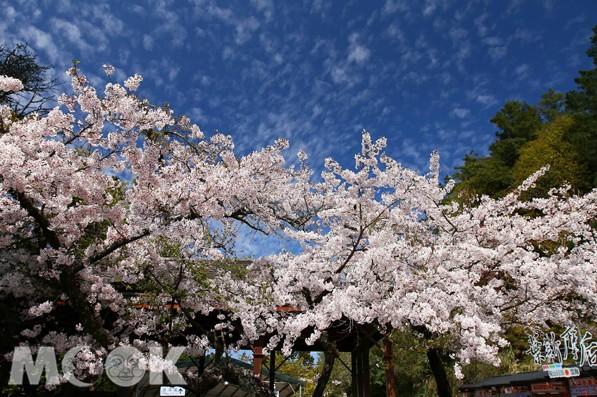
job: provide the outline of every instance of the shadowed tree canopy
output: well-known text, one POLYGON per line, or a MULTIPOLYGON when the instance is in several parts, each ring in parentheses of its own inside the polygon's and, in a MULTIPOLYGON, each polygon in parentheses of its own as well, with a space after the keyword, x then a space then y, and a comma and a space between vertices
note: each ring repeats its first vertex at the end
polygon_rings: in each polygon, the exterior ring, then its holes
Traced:
POLYGON ((0 103, 10 107, 16 113, 18 117, 23 117, 32 112, 36 112, 40 114, 46 114, 49 110, 46 105, 52 101, 58 84, 54 79, 48 78, 47 73, 52 67, 39 64, 36 56, 26 44, 19 43, 9 47, 5 44, 0 46, 0 77, 2 75, 19 79, 23 84, 24 88, 17 93, 0 91, 0 103))
POLYGON ((521 138, 527 140, 533 139, 536 131, 541 124, 541 118, 538 110, 534 107, 526 103, 517 101, 509 101, 504 106, 490 121, 496 125, 500 130, 495 133, 499 140, 503 140, 521 138))
POLYGON ((567 110, 574 114, 579 121, 578 125, 570 135, 569 140, 579 152, 582 161, 587 164, 590 174, 590 182, 592 186, 597 186, 597 25, 593 29, 593 34, 590 47, 587 51, 587 54, 592 60, 594 67, 589 70, 582 70, 579 72, 580 76, 575 79, 579 89, 567 93, 565 102, 567 110))
POLYGON ((579 89, 567 93, 566 98, 566 105, 569 110, 576 113, 582 113, 586 115, 594 117, 597 112, 597 25, 593 29, 593 35, 591 39, 591 45, 586 53, 592 60, 594 67, 589 70, 583 70, 579 71, 580 76, 575 79, 579 89))

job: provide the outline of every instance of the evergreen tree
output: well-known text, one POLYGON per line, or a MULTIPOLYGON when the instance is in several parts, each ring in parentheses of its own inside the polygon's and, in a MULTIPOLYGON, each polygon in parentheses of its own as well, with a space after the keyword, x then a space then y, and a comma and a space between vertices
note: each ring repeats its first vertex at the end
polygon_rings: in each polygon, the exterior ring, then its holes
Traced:
POLYGON ((570 92, 566 94, 566 108, 575 115, 578 121, 577 126, 569 135, 569 139, 581 156, 581 161, 588 166, 590 174, 590 184, 593 188, 597 186, 597 25, 593 29, 593 35, 591 41, 591 46, 586 53, 592 60, 595 67, 589 70, 580 70, 580 76, 575 79, 579 89, 570 92))
POLYGON ((489 156, 481 157, 470 154, 464 157, 464 163, 453 176, 458 182, 454 190, 453 197, 462 200, 470 200, 479 195, 488 195, 492 197, 502 197, 534 171, 549 163, 552 167, 551 171, 539 182, 541 186, 533 190, 532 194, 543 196, 549 188, 568 182, 578 191, 585 192, 597 186, 597 25, 586 55, 593 59, 594 69, 579 71, 580 76, 575 79, 578 88, 565 94, 551 89, 544 93, 536 106, 518 101, 508 101, 491 120, 498 128, 496 141, 489 147, 489 156), (570 115, 562 118, 566 114, 570 115))

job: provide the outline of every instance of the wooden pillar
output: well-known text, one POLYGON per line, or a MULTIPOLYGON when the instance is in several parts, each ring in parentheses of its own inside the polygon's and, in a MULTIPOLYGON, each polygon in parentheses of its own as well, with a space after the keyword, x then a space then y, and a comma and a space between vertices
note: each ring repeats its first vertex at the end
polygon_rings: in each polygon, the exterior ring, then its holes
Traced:
POLYGON ((371 389, 370 372, 369 349, 369 345, 363 344, 361 348, 362 364, 361 368, 362 372, 363 386, 363 392, 362 397, 371 397, 371 389))
POLYGON ((270 354, 270 363, 269 376, 269 387, 272 392, 273 393, 275 389, 275 379, 276 365, 275 354, 275 350, 272 350, 270 354))
POLYGON ((394 370, 393 355, 393 343, 389 334, 384 336, 383 340, 384 346, 384 361, 386 380, 386 397, 397 397, 397 387, 396 378, 394 370))
POLYGON ((253 352, 253 374, 260 382, 262 379, 262 372, 263 356, 264 358, 263 351, 263 343, 261 339, 254 344, 252 348, 253 352))
POLYGON ((358 373, 359 375, 359 363, 357 351, 353 351, 351 354, 351 379, 352 397, 360 397, 359 382, 358 373))
POLYGON ((205 355, 201 355, 199 358, 199 364, 198 371, 200 375, 204 373, 205 369, 205 355))
POLYGON ((352 391, 354 397, 371 397, 370 377, 369 356, 369 346, 361 342, 358 347, 351 353, 352 371, 352 391))

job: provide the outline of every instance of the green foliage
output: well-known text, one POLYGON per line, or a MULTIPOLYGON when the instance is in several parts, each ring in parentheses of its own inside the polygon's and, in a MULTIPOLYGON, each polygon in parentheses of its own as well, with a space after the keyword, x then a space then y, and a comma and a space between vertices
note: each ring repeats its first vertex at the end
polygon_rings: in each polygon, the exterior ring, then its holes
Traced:
POLYGON ((538 180, 537 186, 525 193, 529 197, 539 197, 546 196, 550 188, 560 186, 568 182, 577 191, 586 191, 589 186, 588 179, 588 171, 586 165, 580 161, 580 157, 572 144, 565 139, 567 135, 576 126, 573 116, 565 115, 546 124, 540 129, 537 139, 531 141, 521 149, 519 158, 512 170, 514 185, 518 185, 533 173, 547 164, 551 165, 548 173, 538 180))
POLYGON ((494 197, 501 197, 512 187, 512 179, 510 175, 510 169, 497 158, 493 157, 479 157, 472 155, 467 155, 464 159, 464 165, 457 168, 458 172, 451 177, 459 181, 453 190, 452 195, 459 200, 469 202, 474 201, 476 194, 485 194, 494 197))
MULTIPOLYGON (((428 397, 437 396, 437 390, 431 369, 426 355, 427 347, 420 338, 418 338, 411 332, 406 332, 394 331, 392 339, 394 344, 394 362, 397 385, 397 395, 403 397, 428 397)), ((378 354, 383 355, 377 348, 378 354)))
MULTIPOLYGON (((497 139, 490 147, 490 157, 480 157, 470 154, 465 156, 463 166, 456 167, 457 171, 452 177, 460 182, 455 188, 452 196, 462 201, 474 201, 474 197, 479 194, 484 194, 493 197, 501 197, 508 193, 516 185, 513 185, 512 168, 519 158, 521 150, 528 141, 535 139, 542 124, 541 112, 536 108, 520 101, 509 101, 504 106, 491 120, 499 129, 496 133, 497 139)), ((546 99, 545 111, 551 115, 557 106, 557 95, 553 94, 551 99, 546 99)))
POLYGON ((526 103, 517 101, 509 101, 504 106, 490 121, 496 125, 500 130, 496 132, 496 136, 501 140, 520 138, 527 140, 533 139, 537 130, 541 124, 541 119, 539 111, 534 107, 526 103))
POLYGON ((576 151, 579 153, 581 162, 587 165, 590 174, 589 181, 592 187, 597 186, 597 25, 593 29, 593 35, 591 39, 591 45, 586 54, 592 59, 594 68, 589 70, 582 70, 579 72, 580 76, 575 79, 578 89, 567 93, 565 100, 566 107, 568 111, 574 114, 578 122, 575 128, 569 135, 568 139, 574 146, 576 151))
POLYGON ((477 382, 489 377, 504 375, 537 370, 537 365, 533 363, 531 358, 527 357, 520 359, 517 355, 514 349, 506 349, 500 353, 501 364, 497 367, 492 365, 480 362, 473 362, 469 365, 465 366, 462 370, 464 377, 459 383, 461 384, 465 384, 477 382))
POLYGON ((572 112, 579 113, 589 116, 595 117, 597 110, 597 25, 593 29, 593 35, 591 39, 591 45, 586 53, 592 60, 595 67, 589 70, 583 70, 579 71, 580 76, 574 79, 578 86, 578 90, 569 92, 566 96, 566 105, 572 112))
POLYGON ((351 363, 351 357, 350 353, 340 353, 335 362, 329 382, 326 389, 325 395, 331 397, 347 395, 348 396, 352 395, 351 382, 351 374, 349 370, 351 363))
POLYGON ((565 94, 556 91, 550 88, 547 92, 542 95, 540 100, 537 106, 537 108, 543 120, 548 121, 553 121, 560 115, 565 112, 565 94))
POLYGON ((276 363, 282 363, 281 365, 277 364, 279 367, 278 372, 304 381, 303 392, 303 396, 311 396, 315 389, 317 376, 321 371, 322 363, 317 361, 313 355, 309 352, 294 352, 288 359, 278 352, 276 352, 276 363))
POLYGON ((527 198, 544 196, 550 187, 556 187, 569 182, 577 192, 585 192, 597 186, 597 25, 587 54, 591 58, 596 68, 579 71, 580 76, 575 79, 578 89, 565 94, 549 89, 541 98, 536 106, 517 101, 508 101, 491 120, 499 129, 496 133, 497 139, 489 148, 490 156, 482 157, 470 155, 465 156, 464 163, 453 176, 458 182, 451 198, 461 201, 473 202, 478 195, 488 195, 492 197, 499 197, 508 193, 533 172, 550 163, 550 171, 538 183, 536 188, 526 194, 527 198))

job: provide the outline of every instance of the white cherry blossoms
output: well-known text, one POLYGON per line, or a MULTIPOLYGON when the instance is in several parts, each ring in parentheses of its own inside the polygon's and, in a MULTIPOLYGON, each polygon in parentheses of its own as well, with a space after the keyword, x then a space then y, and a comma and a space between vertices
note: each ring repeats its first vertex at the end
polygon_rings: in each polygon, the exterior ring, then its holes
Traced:
POLYGON ((279 315, 279 330, 288 348, 307 330, 312 330, 314 338, 339 322, 374 326, 386 333, 393 329, 410 330, 422 339, 448 339, 459 363, 466 364, 475 359, 498 364, 498 351, 508 343, 503 337, 507 321, 535 327, 545 327, 547 323, 567 324, 579 313, 586 315, 597 313, 596 237, 591 223, 597 216, 597 191, 581 197, 572 196, 564 190, 554 190, 549 197, 526 202, 519 199, 521 192, 529 187, 548 170, 542 169, 532 176, 515 192, 501 199, 482 198, 477 206, 468 207, 446 200, 453 183, 442 186, 439 182, 439 156, 433 152, 430 162, 430 171, 426 176, 405 168, 383 153, 385 140, 373 141, 368 133, 363 133, 362 154, 356 156, 356 170, 346 169, 332 159, 326 161, 327 171, 322 174, 323 183, 316 185, 317 199, 310 198, 316 215, 300 229, 287 229, 284 233, 303 247, 299 252, 285 252, 267 259, 272 270, 261 275, 267 279, 269 273, 276 305, 294 307, 302 313, 294 316, 279 315))
MULTIPOLYGON (((432 153, 427 175, 404 167, 384 152, 386 143, 364 132, 355 168, 345 168, 332 158, 325 161, 326 169, 315 182, 305 153, 299 152, 300 167, 287 166, 284 152, 289 146, 283 139, 243 157, 235 153, 232 138, 221 133, 207 138, 186 116, 176 117, 170 109, 152 105, 133 94, 143 79, 138 74, 97 91, 75 67, 69 71, 73 88, 47 116, 13 120, 2 110, 4 130, 0 137, 0 288, 14 300, 14 318, 26 318, 29 324, 16 326, 17 336, 48 344, 81 339, 104 350, 122 344, 143 348, 158 340, 185 340, 190 351, 204 352, 220 341, 212 336, 226 334, 227 348, 239 348, 267 335, 270 349, 284 347, 287 354, 300 337, 310 344, 326 336, 331 326, 370 326, 383 333, 404 329, 425 340, 445 340, 462 365, 476 359, 496 363, 506 321, 541 327, 549 323, 566 324, 578 315, 597 315, 597 244, 592 222, 597 218, 597 192, 575 197, 564 189, 555 190, 546 198, 521 202, 519 191, 497 200, 484 197, 472 208, 446 200, 453 184, 439 184, 439 154, 432 153), (241 226, 255 233, 281 235, 292 248, 250 263, 235 261, 235 245, 242 236, 241 226), (211 329, 202 329, 196 318, 219 311, 221 315, 211 329), (44 323, 50 316, 62 316, 72 321, 52 330, 44 323)), ((4 76, 0 78, 0 90, 11 92, 20 88, 19 82, 4 76)), ((545 169, 527 180, 519 190, 528 189, 545 169)))
POLYGON ((23 83, 19 79, 3 75, 0 75, 0 91, 11 92, 16 92, 21 90, 24 88, 23 83))

